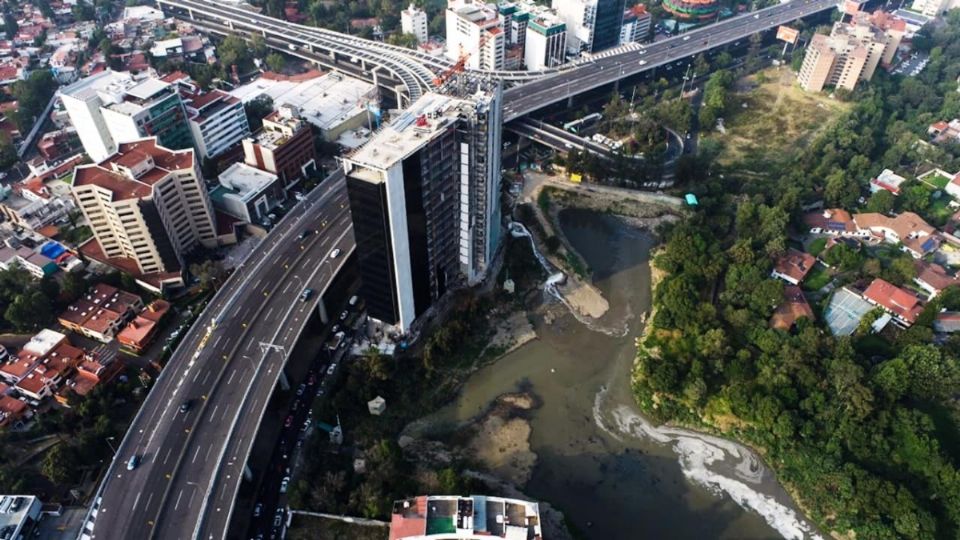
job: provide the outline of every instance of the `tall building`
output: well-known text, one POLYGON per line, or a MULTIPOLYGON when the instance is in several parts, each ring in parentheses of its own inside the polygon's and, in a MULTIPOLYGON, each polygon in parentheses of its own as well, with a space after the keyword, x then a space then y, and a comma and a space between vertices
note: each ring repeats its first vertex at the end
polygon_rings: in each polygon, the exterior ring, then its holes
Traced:
POLYGON ((76 168, 71 187, 73 195, 92 229, 100 250, 106 258, 125 262, 140 275, 155 274, 179 274, 186 253, 199 246, 211 248, 217 244, 212 210, 193 150, 174 151, 162 146, 153 138, 121 144, 110 158, 94 165, 83 165, 76 168))
POLYGON ((363 293, 371 316, 407 332, 414 320, 452 288, 481 281, 500 242, 501 226, 500 208, 501 88, 491 83, 479 83, 477 92, 464 99, 428 93, 376 134, 366 145, 343 159, 352 214, 363 293))
POLYGON ((446 38, 447 46, 446 53, 449 58, 456 60, 462 55, 467 55, 466 67, 487 70, 504 70, 504 56, 506 41, 502 18, 495 6, 473 0, 449 0, 446 12, 446 38))
POLYGON ((850 23, 836 22, 830 35, 816 34, 811 40, 798 76, 798 81, 804 90, 818 92, 829 86, 853 90, 859 81, 869 80, 882 61, 892 60, 905 30, 904 21, 882 13, 870 15, 863 13, 856 14, 850 23))
POLYGON ((565 24, 567 33, 566 44, 569 52, 574 54, 593 51, 594 36, 597 18, 598 0, 553 0, 552 7, 565 24))
POLYGON ((415 35, 418 43, 425 43, 428 39, 428 19, 425 12, 411 3, 407 9, 401 11, 401 28, 403 33, 415 35))
POLYGON ((278 175, 281 190, 288 190, 304 179, 316 169, 316 152, 310 127, 300 116, 295 107, 284 105, 263 119, 263 128, 254 136, 243 139, 244 161, 247 165, 278 175))
POLYGON ((115 152, 119 144, 149 137, 157 137, 159 144, 171 149, 183 149, 192 147, 194 143, 187 120, 187 114, 176 87, 166 82, 151 78, 137 79, 129 73, 108 70, 83 79, 61 90, 61 99, 68 114, 89 157, 95 162, 102 161, 115 152))
POLYGON ((623 24, 621 28, 619 43, 621 45, 632 43, 645 41, 649 36, 652 22, 652 15, 642 3, 637 5, 625 11, 623 17, 623 24))
POLYGON ((911 9, 928 17, 937 17, 952 9, 960 7, 960 1, 956 0, 914 0, 911 5, 911 9))
POLYGON ((239 144, 242 139, 250 135, 250 129, 242 102, 237 98, 220 90, 212 90, 206 93, 194 92, 180 92, 186 103, 186 108, 189 115, 189 124, 199 155, 205 158, 212 158, 220 155, 229 149, 239 144))
POLYGON ((524 54, 524 63, 527 70, 535 70, 562 65, 566 56, 566 26, 560 18, 548 12, 544 12, 532 16, 527 24, 524 54))
POLYGON ((594 30, 594 37, 590 51, 595 53, 618 45, 625 7, 625 0, 598 0, 594 30))

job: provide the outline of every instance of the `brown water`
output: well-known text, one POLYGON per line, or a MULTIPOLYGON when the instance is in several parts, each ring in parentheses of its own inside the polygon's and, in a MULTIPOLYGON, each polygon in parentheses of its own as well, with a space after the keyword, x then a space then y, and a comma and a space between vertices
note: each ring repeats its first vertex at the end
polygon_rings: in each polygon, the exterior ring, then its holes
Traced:
MULTIPOLYGON (((637 415, 629 387, 629 376, 634 353, 634 339, 641 329, 637 316, 650 308, 648 253, 654 242, 648 233, 632 228, 616 217, 582 210, 565 210, 559 215, 563 231, 594 271, 594 281, 611 303, 611 310, 600 322, 619 328, 626 317, 631 325, 626 337, 613 337, 588 329, 567 314, 550 325, 537 320, 539 339, 479 371, 466 382, 460 398, 433 417, 441 422, 466 420, 483 411, 493 398, 526 382, 544 403, 533 415, 531 445, 540 458, 531 480, 524 490, 530 497, 549 502, 564 512, 568 521, 587 538, 608 540, 627 539, 781 538, 780 534, 757 513, 743 508, 715 486, 711 492, 685 476, 674 444, 611 428, 611 411, 630 417, 637 415)), ((771 494, 770 501, 790 502, 768 473, 753 486, 743 488, 771 494)), ((718 467, 734 477, 734 466, 720 462, 718 467)))

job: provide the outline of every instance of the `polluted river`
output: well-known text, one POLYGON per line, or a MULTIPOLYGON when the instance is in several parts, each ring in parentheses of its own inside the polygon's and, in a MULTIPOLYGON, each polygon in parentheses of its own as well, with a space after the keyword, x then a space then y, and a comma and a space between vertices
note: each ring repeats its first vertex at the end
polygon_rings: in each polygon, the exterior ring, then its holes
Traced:
MULTIPOLYGON (((523 388, 538 397, 541 405, 529 413, 530 449, 537 457, 527 484, 518 486, 528 497, 546 502, 563 512, 568 525, 581 537, 590 539, 819 538, 771 473, 750 450, 729 440, 675 428, 653 426, 640 415, 630 391, 630 374, 635 352, 635 340, 643 328, 642 314, 650 310, 650 271, 648 255, 656 240, 650 234, 613 215, 568 208, 559 213, 559 223, 566 238, 591 268, 593 281, 609 302, 610 310, 590 328, 566 311, 549 321, 533 316, 537 338, 469 376, 457 400, 428 418, 433 425, 465 422, 484 412, 497 397, 523 388)), ((543 302, 557 302, 545 293, 543 302)))

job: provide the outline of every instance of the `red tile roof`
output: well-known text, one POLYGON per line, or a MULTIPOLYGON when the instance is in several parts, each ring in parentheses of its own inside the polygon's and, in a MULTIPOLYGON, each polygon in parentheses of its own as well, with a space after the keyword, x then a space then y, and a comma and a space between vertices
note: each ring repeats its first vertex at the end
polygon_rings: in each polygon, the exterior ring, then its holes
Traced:
POLYGON ((770 326, 777 329, 788 330, 801 318, 807 318, 814 321, 814 312, 806 300, 800 288, 793 285, 788 285, 784 287, 784 300, 776 309, 770 320, 770 326))
POLYGON ((863 296, 910 323, 914 322, 922 310, 919 300, 915 295, 882 279, 877 278, 868 287, 863 296))
POLYGON ((785 275, 800 283, 812 269, 816 262, 816 258, 812 255, 792 248, 789 248, 785 254, 777 258, 774 265, 774 270, 780 274, 785 275))
POLYGON ((948 274, 944 268, 938 264, 921 261, 917 261, 916 265, 917 273, 916 279, 927 284, 932 288, 938 291, 942 290, 952 285, 956 285, 960 284, 960 280, 955 276, 948 274))
POLYGON ((117 153, 96 165, 81 166, 76 169, 73 182, 73 186, 95 185, 113 192, 113 200, 122 200, 148 197, 151 193, 153 184, 166 177, 170 171, 187 169, 193 167, 194 159, 193 150, 170 150, 158 145, 153 137, 135 142, 120 144, 117 153), (113 171, 111 167, 114 163, 126 167, 131 167, 143 161, 148 156, 153 157, 154 169, 138 178, 134 179, 113 171))

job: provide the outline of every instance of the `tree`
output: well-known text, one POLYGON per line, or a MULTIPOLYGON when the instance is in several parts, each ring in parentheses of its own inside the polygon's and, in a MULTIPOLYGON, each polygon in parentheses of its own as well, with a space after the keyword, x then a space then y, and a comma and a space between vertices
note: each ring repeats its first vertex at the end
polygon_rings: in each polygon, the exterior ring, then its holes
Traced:
POLYGON ((7 132, 0 132, 0 171, 8 171, 12 166, 18 162, 18 157, 16 148, 7 132))
POLYGON ((72 272, 67 272, 64 276, 61 282, 61 296, 63 301, 68 304, 73 302, 80 298, 86 290, 88 285, 81 274, 72 272))
POLYGON ((271 53, 265 58, 265 63, 269 70, 273 72, 280 73, 282 72, 285 66, 285 60, 284 56, 278 53, 271 53))
POLYGON ((16 297, 7 307, 4 313, 4 318, 20 331, 28 331, 41 329, 53 320, 53 314, 49 300, 38 289, 28 289, 16 297))
POLYGON ((13 40, 15 37, 19 28, 16 17, 11 13, 10 8, 5 5, 3 12, 4 27, 4 31, 8 40, 13 40))
POLYGON ((71 481, 72 475, 74 468, 75 458, 67 443, 58 443, 46 452, 41 464, 41 470, 42 474, 55 484, 64 485, 71 481))
POLYGON ((235 66, 239 68, 243 67, 251 61, 252 57, 250 49, 246 40, 239 36, 231 34, 222 41, 217 50, 223 67, 228 70, 235 66))
POLYGON ((257 58, 263 58, 267 55, 269 50, 264 37, 259 34, 255 34, 251 37, 250 46, 253 55, 257 58))
POLYGON ((261 96, 243 105, 251 130, 256 131, 262 127, 262 120, 274 110, 272 99, 268 96, 261 96))
POLYGON ((418 46, 418 41, 416 35, 408 33, 393 33, 387 39, 388 44, 414 49, 418 46))
POLYGON ((222 265, 217 261, 211 260, 207 260, 199 264, 194 264, 190 265, 190 272, 198 279, 200 288, 203 290, 215 289, 220 282, 225 278, 226 273, 222 265))
POLYGON ((880 190, 870 196, 865 209, 868 212, 873 212, 885 214, 890 213, 893 209, 895 201, 895 196, 890 191, 884 190, 880 190))

